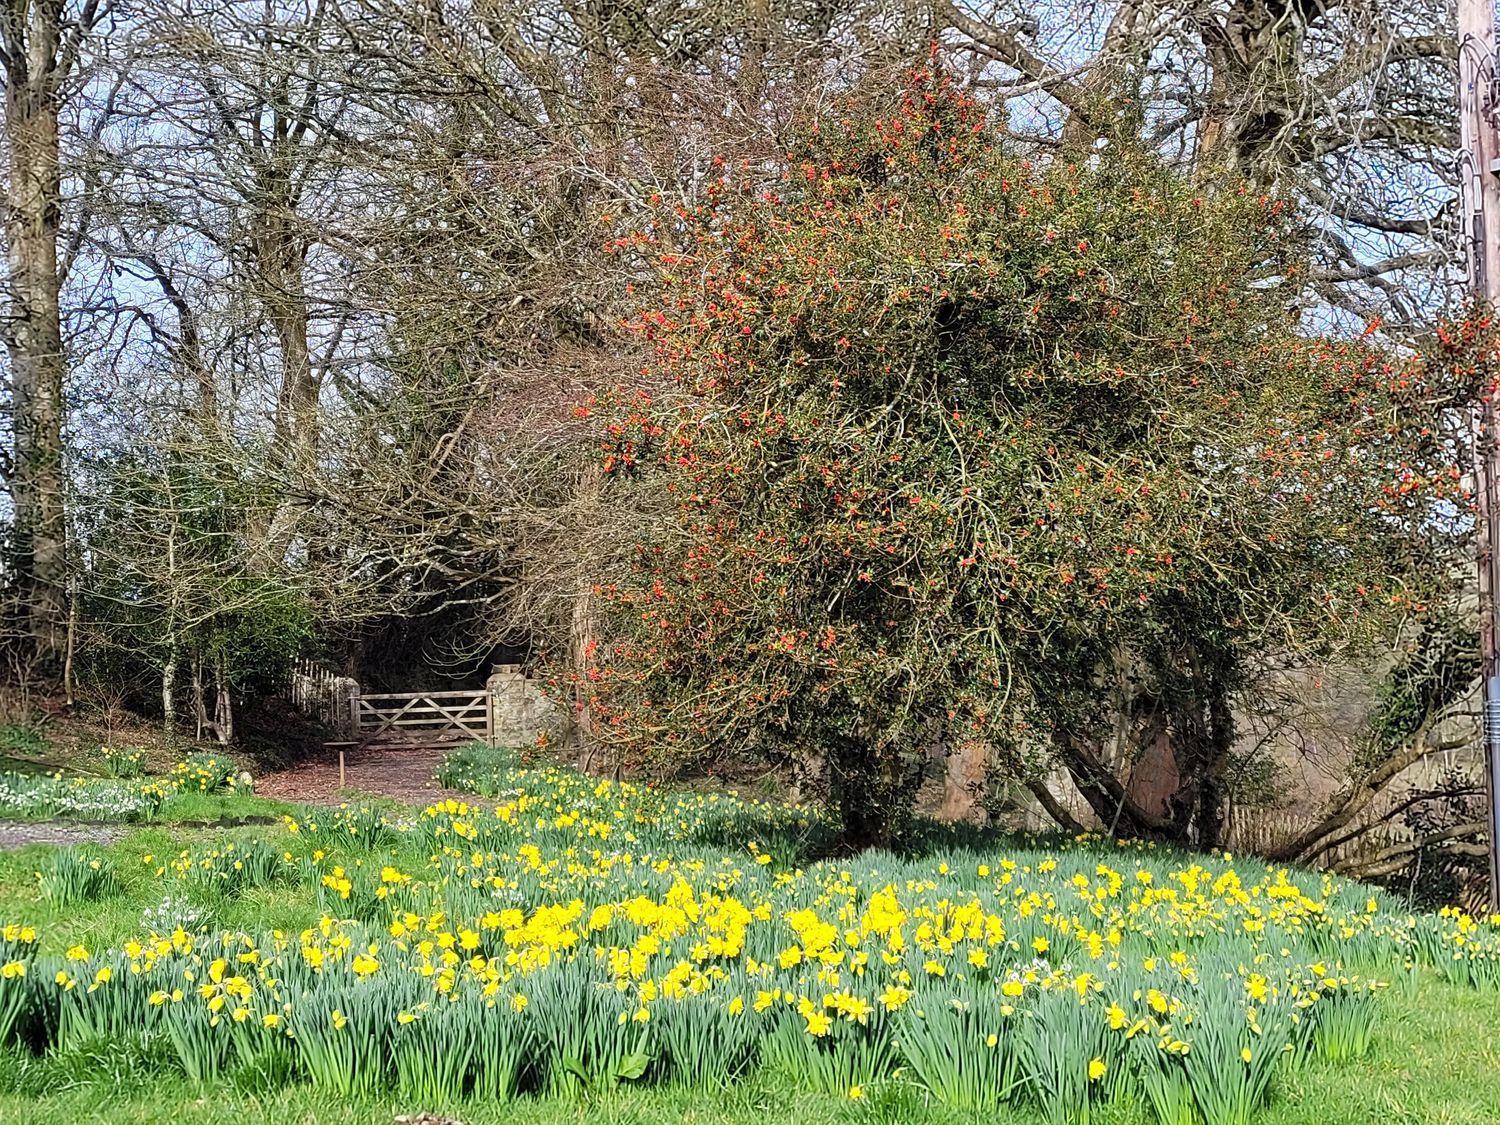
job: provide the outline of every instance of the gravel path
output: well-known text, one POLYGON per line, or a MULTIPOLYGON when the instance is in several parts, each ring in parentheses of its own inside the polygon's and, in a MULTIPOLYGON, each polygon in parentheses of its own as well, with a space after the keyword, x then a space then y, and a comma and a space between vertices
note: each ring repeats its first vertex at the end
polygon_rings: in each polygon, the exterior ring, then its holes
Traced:
POLYGON ((11 850, 34 844, 67 845, 86 843, 107 844, 119 839, 124 830, 118 826, 86 825, 53 821, 28 822, 22 821, 0 821, 0 851, 11 850))

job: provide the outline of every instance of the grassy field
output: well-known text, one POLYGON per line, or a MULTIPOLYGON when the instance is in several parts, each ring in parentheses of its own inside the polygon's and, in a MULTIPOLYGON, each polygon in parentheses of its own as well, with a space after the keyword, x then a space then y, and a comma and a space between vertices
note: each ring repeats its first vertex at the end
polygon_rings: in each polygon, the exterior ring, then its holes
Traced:
MULTIPOLYGON (((67 850, 41 845, 0 853, 0 925, 34 928, 26 978, 0 979, 0 1030, 7 996, 24 997, 19 1044, 0 1051, 0 1122, 382 1122, 427 1109, 464 1122, 990 1122, 1149 1125, 1166 1119, 1145 1084, 1165 1074, 1206 1104, 1180 1120, 1311 1125, 1500 1123, 1500 934, 1484 923, 1408 918, 1398 903, 1363 888, 1224 856, 1197 857, 1104 841, 1022 841, 928 827, 901 853, 817 861, 827 833, 814 813, 708 793, 667 794, 610 785, 554 770, 524 771, 479 757, 447 778, 492 799, 415 811, 375 801, 335 812, 262 801, 245 792, 174 790, 146 824, 120 826, 116 842, 67 850), (480 1020, 530 1018, 547 997, 597 996, 618 1019, 580 1047, 542 1019, 517 1072, 530 1090, 502 1101, 455 1097, 468 1078, 408 1082, 390 1056, 442 1009, 480 1020), (694 1005, 709 1042, 740 1043, 746 1064, 726 1083, 672 1052, 670 1021, 694 1005), (227 973, 243 990, 218 1013, 271 1029, 248 1062, 218 1050, 234 1028, 202 1006, 227 973), (949 1060, 919 1064, 902 1045, 938 1026, 921 1006, 963 1011, 949 1060), (102 883, 65 902, 47 888, 80 859, 105 873, 102 883), (322 1037, 370 1079, 347 1088, 307 1044, 322 1037), (975 1091, 961 1076, 1007 1053, 1012 1080, 975 1091), (1258 1072, 1269 1085, 1227 1107, 1213 1098, 1258 1072), (341 1008, 365 1038, 345 1042, 341 1008), (1002 1042, 986 1055, 983 1031, 993 1026, 1002 1042), (425 1001, 410 982, 435 982, 425 1001)), ((471 1049, 457 1016, 431 1025, 430 1055, 471 1049)))
MULTIPOLYGON (((499 1105, 469 1104, 435 1106, 390 1099, 346 1100, 302 1086, 266 1093, 220 1087, 196 1089, 182 1078, 164 1052, 130 1042, 47 1058, 0 1056, 0 1120, 43 1125, 73 1125, 80 1122, 140 1125, 244 1125, 248 1122, 286 1122, 301 1125, 370 1125, 422 1110, 438 1110, 469 1125, 543 1125, 550 1122, 633 1125, 679 1122, 701 1125, 766 1125, 770 1123, 987 1122, 1035 1125, 1037 1116, 1020 1109, 965 1114, 922 1102, 920 1096, 892 1097, 875 1090, 866 1102, 761 1084, 729 1088, 710 1095, 626 1089, 604 1098, 576 1101, 524 1099, 499 1105)), ((1376 1043, 1369 1057, 1352 1064, 1314 1067, 1282 1081, 1259 1120, 1268 1125, 1490 1125, 1500 1121, 1500 1006, 1495 997, 1425 979, 1414 996, 1385 997, 1376 1043)), ((1146 1125, 1150 1116, 1138 1105, 1100 1114, 1100 1125, 1146 1125)))

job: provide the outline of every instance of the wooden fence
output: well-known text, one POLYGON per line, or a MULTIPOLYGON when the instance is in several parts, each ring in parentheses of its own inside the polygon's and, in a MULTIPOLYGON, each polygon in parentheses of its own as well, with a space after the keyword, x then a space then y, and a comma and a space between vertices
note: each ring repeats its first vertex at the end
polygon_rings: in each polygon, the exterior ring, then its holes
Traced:
POLYGON ((286 691, 290 701, 298 710, 318 720, 344 737, 352 736, 349 724, 353 714, 349 699, 359 694, 359 684, 352 678, 340 675, 327 668, 310 661, 301 661, 294 668, 286 691))

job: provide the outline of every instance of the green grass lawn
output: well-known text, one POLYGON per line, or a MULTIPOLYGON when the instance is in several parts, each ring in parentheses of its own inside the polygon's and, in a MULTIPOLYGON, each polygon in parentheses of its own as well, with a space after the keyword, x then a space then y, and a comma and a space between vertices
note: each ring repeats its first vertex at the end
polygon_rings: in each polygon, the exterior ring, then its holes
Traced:
MULTIPOLYGON (((194 1090, 161 1052, 122 1043, 77 1057, 25 1058, 0 1056, 0 1121, 52 1125, 98 1122, 114 1125, 247 1125, 252 1122, 285 1122, 300 1125, 368 1125, 391 1122, 395 1116, 430 1109, 472 1125, 543 1125, 548 1122, 733 1125, 931 1122, 935 1125, 981 1120, 922 1103, 919 1095, 873 1091, 861 1102, 756 1084, 734 1087, 712 1097, 659 1090, 623 1090, 602 1098, 576 1102, 525 1099, 500 1105, 417 1106, 389 1100, 343 1101, 301 1085, 265 1093, 218 1087, 194 1090)), ((1260 1120, 1264 1125, 1487 1125, 1500 1121, 1500 1001, 1494 996, 1423 980, 1415 995, 1385 995, 1377 1043, 1367 1059, 1334 1067, 1319 1065, 1285 1077, 1260 1120)), ((1099 1125, 1147 1125, 1150 1116, 1135 1106, 1101 1113, 1099 1125)), ((1040 1118, 1018 1110, 983 1116, 985 1122, 1038 1125, 1040 1118)))
MULTIPOLYGON (((613 1092, 568 1101, 528 1095, 507 1103, 406 1104, 391 1095, 349 1100, 310 1085, 244 1070, 206 1085, 190 1082, 164 1039, 126 1036, 33 1053, 0 1052, 0 1121, 45 1125, 84 1122, 203 1125, 287 1122, 301 1125, 386 1123, 426 1109, 471 1125, 540 1125, 545 1122, 740 1125, 803 1123, 991 1122, 1044 1125, 1039 1112, 1008 1106, 980 1115, 951 1111, 899 1077, 872 1084, 857 1098, 797 1090, 761 1071, 725 1090, 708 1092, 625 1085, 613 1092)), ((1500 1123, 1500 992, 1449 985, 1427 968, 1419 976, 1378 995, 1379 1018, 1373 1047, 1366 1057, 1333 1065, 1314 1059, 1278 1075, 1272 1099, 1254 1119, 1262 1125, 1446 1125, 1500 1123)), ((194 856, 257 840, 296 857, 361 865, 371 879, 387 861, 416 872, 428 861, 422 845, 402 840, 400 847, 343 851, 328 827, 329 814, 239 793, 188 793, 174 795, 151 824, 119 826, 116 842, 84 847, 102 858, 114 875, 113 890, 86 905, 60 906, 42 895, 35 874, 59 849, 42 844, 0 854, 0 921, 23 920, 41 933, 39 953, 55 961, 77 944, 96 952, 142 933, 142 917, 182 885, 160 871, 185 850, 194 856), (325 830, 290 832, 278 821, 284 815, 321 821, 325 830)), ((234 894, 199 899, 211 912, 213 929, 298 932, 313 924, 326 907, 314 882, 251 886, 234 894)), ((962 842, 954 836, 924 861, 957 868, 996 853, 997 842, 962 842)), ((1152 1125, 1154 1118, 1144 1103, 1125 1101, 1097 1108, 1089 1125, 1152 1125)), ((689 856, 706 848, 684 842, 689 856)))
MULTIPOLYGON (((81 849, 106 858, 120 880, 120 890, 84 908, 56 905, 40 894, 35 871, 57 847, 41 843, 0 853, 0 919, 24 918, 43 932, 44 950, 57 953, 79 942, 89 946, 117 942, 140 932, 143 913, 163 901, 163 885, 154 872, 184 850, 221 847, 228 842, 267 838, 277 832, 280 816, 297 811, 299 807, 283 802, 266 801, 242 794, 189 794, 174 797, 164 809, 166 820, 143 826, 119 826, 123 837, 108 845, 84 844, 81 849)), ((311 888, 258 888, 215 904, 214 924, 227 928, 259 929, 301 926, 315 909, 311 888)))

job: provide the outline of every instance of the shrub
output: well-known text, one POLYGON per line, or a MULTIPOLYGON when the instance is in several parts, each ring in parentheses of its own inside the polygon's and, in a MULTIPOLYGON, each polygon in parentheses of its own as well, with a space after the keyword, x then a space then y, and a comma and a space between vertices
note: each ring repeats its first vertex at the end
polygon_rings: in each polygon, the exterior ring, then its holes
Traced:
POLYGON ((1009 150, 992 123, 1005 116, 933 70, 859 92, 796 131, 784 162, 719 167, 707 199, 696 208, 668 202, 613 247, 655 275, 632 326, 654 353, 639 379, 596 407, 603 418, 604 468, 659 510, 629 547, 627 568, 598 589, 605 635, 575 684, 621 757, 671 768, 743 747, 798 766, 835 812, 849 846, 885 844, 904 823, 933 742, 982 742, 1004 775, 1034 780, 1059 756, 1099 815, 1125 834, 1217 841, 1221 777, 1234 740, 1228 704, 1254 654, 1362 644, 1423 601, 1441 567, 1431 564, 1433 508, 1466 504, 1438 418, 1475 377, 1471 369, 1385 354, 1361 341, 1306 338, 1285 310, 1301 277, 1303 232, 1293 207, 1242 182, 1187 181, 1125 139, 1039 161, 1009 150), (1116 726, 1102 684, 1129 682, 1141 705, 1171 716, 1181 787, 1164 816, 1121 799, 1100 766, 1116 726))

